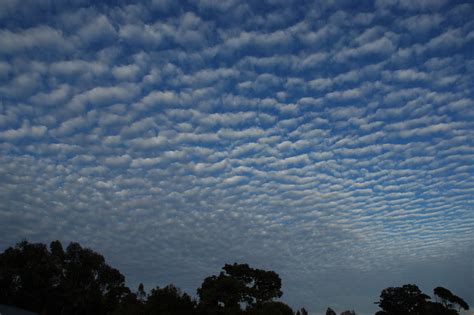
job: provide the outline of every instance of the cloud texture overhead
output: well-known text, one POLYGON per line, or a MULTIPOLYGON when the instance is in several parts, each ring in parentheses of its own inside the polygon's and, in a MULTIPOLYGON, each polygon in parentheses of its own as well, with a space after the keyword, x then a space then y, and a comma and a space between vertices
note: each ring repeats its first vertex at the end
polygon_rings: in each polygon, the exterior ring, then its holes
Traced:
POLYGON ((0 0, 0 246, 2 250, 25 238, 31 241, 77 241, 104 254, 110 264, 122 270, 131 286, 143 281, 147 289, 172 282, 193 295, 205 276, 216 274, 225 263, 240 262, 275 271, 283 278, 283 300, 295 308, 303 307, 319 315, 329 306, 339 311, 353 308, 360 314, 373 314, 380 291, 385 287, 416 282, 428 294, 434 286, 444 285, 473 305, 474 279, 474 4, 470 1, 423 0, 331 1, 215 1, 209 0, 128 2, 0 0))

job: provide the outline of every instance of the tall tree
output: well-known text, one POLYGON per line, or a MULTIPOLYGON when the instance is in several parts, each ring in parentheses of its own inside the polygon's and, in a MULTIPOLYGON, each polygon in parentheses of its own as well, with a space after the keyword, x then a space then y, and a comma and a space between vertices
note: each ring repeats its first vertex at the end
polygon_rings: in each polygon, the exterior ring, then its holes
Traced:
POLYGON ((194 313, 196 305, 195 301, 192 300, 190 296, 185 293, 182 293, 179 289, 172 285, 167 286, 163 288, 157 287, 151 290, 150 294, 146 303, 146 315, 191 315, 194 313))
POLYGON ((328 309, 326 311, 326 315, 337 315, 336 313, 332 308, 328 307, 328 309))
POLYGON ((17 306, 40 313, 55 314, 105 314, 111 312, 129 292, 124 283, 124 276, 117 270, 106 264, 103 256, 76 243, 71 243, 65 252, 59 240, 52 242, 49 251, 45 244, 32 244, 24 241, 0 254, 0 303, 8 304, 17 306))
POLYGON ((301 315, 308 315, 308 314, 307 310, 303 307, 303 309, 302 307, 300 311, 301 315))
POLYGON ((147 297, 146 292, 145 292, 143 283, 140 283, 138 287, 137 294, 136 294, 139 301, 143 302, 145 301, 147 297))
POLYGON ((200 308, 201 312, 213 314, 220 314, 226 311, 235 310, 236 313, 240 308, 240 303, 243 303, 247 301, 246 295, 246 288, 240 281, 229 276, 221 272, 218 276, 211 276, 206 278, 197 292, 200 299, 200 308))
POLYGON ((145 308, 145 304, 143 304, 147 301, 142 301, 138 299, 137 294, 130 292, 125 296, 121 299, 120 304, 116 306, 118 307, 113 311, 112 315, 129 315, 131 314, 136 315, 146 315, 145 308))
POLYGON ((447 289, 440 287, 435 288, 434 292, 441 302, 429 302, 430 297, 420 291, 416 285, 408 284, 401 287, 392 287, 384 289, 381 294, 379 302, 376 302, 382 310, 376 313, 376 315, 458 315, 460 308, 469 309, 469 307, 463 299, 453 294, 447 289), (458 306, 458 310, 453 309, 454 304, 458 306))
POLYGON ((220 310, 240 310, 240 305, 245 304, 250 307, 272 301, 273 298, 281 297, 281 279, 276 272, 251 268, 246 264, 237 264, 235 263, 231 265, 227 264, 222 268, 224 270, 217 276, 207 277, 197 292, 201 301, 201 307, 211 308, 218 312, 220 310))
POLYGON ((282 302, 278 301, 269 301, 271 302, 266 302, 258 304, 256 304, 250 308, 246 311, 246 314, 251 315, 292 315, 294 314, 292 309, 286 304, 282 302))
POLYGON ((56 292, 55 288, 59 285, 61 268, 51 258, 51 256, 45 244, 32 244, 25 241, 17 244, 14 248, 10 247, 0 255, 0 303, 18 306, 28 310, 39 312, 47 307, 47 303, 56 292))
POLYGON ((118 270, 113 268, 106 264, 103 256, 87 248, 83 248, 77 243, 71 243, 67 248, 64 261, 64 278, 60 286, 64 291, 69 293, 65 301, 64 309, 70 309, 69 314, 79 314, 95 312, 101 312, 106 313, 112 311, 122 298, 127 295, 130 291, 124 284, 125 278, 118 270))
POLYGON ((434 289, 434 293, 440 300, 442 305, 446 308, 451 308, 457 305, 458 309, 458 313, 461 309, 461 308, 465 310, 469 310, 469 305, 461 298, 455 295, 449 290, 443 287, 437 287, 434 289))
POLYGON ((415 284, 407 284, 400 287, 390 287, 383 290, 380 296, 380 301, 375 303, 384 311, 378 314, 401 315, 422 314, 424 309, 426 308, 427 300, 431 298, 422 292, 415 284))

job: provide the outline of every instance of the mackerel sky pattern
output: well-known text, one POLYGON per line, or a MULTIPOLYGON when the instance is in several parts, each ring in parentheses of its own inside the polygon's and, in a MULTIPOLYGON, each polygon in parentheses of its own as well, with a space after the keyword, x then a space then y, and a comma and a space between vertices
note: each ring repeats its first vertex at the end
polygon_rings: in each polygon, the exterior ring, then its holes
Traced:
POLYGON ((0 0, 0 246, 2 250, 24 239, 37 242, 76 241, 104 254, 108 262, 122 271, 133 288, 143 281, 146 289, 172 282, 192 295, 205 276, 216 274, 225 263, 244 262, 256 267, 275 271, 283 278, 283 300, 295 308, 304 306, 313 314, 322 314, 329 305, 338 312, 354 308, 358 314, 373 314, 382 288, 414 282, 430 295, 435 286, 444 285, 473 305, 474 279, 474 145, 474 4, 470 1, 425 0, 323 1, 236 0, 142 1, 92 1, 0 0))

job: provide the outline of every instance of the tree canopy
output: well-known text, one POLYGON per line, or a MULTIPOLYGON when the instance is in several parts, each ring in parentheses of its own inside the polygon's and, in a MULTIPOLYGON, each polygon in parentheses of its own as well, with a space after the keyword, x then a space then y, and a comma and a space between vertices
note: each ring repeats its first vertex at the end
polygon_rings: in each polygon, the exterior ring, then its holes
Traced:
POLYGON ((219 275, 205 278, 197 293, 200 299, 197 301, 171 284, 162 288, 157 287, 146 293, 143 284, 139 285, 137 291, 133 292, 125 284, 125 277, 117 270, 107 264, 103 256, 74 242, 69 244, 65 251, 60 241, 53 241, 49 247, 44 244, 23 241, 14 247, 10 247, 0 254, 0 304, 12 305, 42 314, 55 315, 109 314, 120 315, 130 314, 143 315, 175 315, 248 314, 257 315, 262 314, 289 315, 294 313, 289 306, 272 300, 282 296, 280 276, 275 272, 252 268, 246 264, 226 264, 219 275))
POLYGON ((13 248, 9 248, 0 255, 0 303, 18 306, 32 311, 50 314, 105 314, 111 312, 130 291, 124 284, 125 278, 119 271, 106 264, 103 256, 87 248, 83 248, 77 243, 70 243, 65 252, 60 242, 56 241, 51 243, 49 251, 45 244, 33 244, 23 241, 13 248))
MULTIPOLYGON (((75 242, 70 243, 65 250, 59 241, 54 241, 48 246, 44 244, 24 241, 0 253, 0 304, 15 306, 44 315, 87 315, 91 314, 132 315, 308 315, 306 309, 302 308, 295 313, 290 306, 276 299, 282 296, 280 276, 276 272, 253 268, 246 264, 225 264, 219 274, 206 277, 197 291, 198 300, 171 284, 164 287, 155 287, 147 294, 141 282, 136 291, 130 290, 125 284, 125 277, 116 269, 108 265, 102 255, 75 242)), ((414 284, 407 284, 400 287, 388 287, 381 292, 378 304, 381 310, 375 315, 458 315, 461 309, 468 310, 469 306, 463 299, 444 287, 434 288, 435 302, 414 284)), ((325 315, 337 315, 333 309, 328 308, 325 315)), ((343 311, 341 315, 355 315, 355 311, 343 311)))
POLYGON ((255 306, 261 306, 275 298, 281 297, 282 293, 281 288, 281 280, 276 272, 252 268, 246 264, 238 264, 234 263, 233 265, 227 264, 222 268, 224 270, 218 275, 205 278, 203 283, 197 291, 199 297, 201 301, 201 307, 217 312, 239 312, 242 304, 246 305, 248 309, 256 309, 255 306))
POLYGON ((425 294, 414 284, 407 284, 400 287, 390 287, 383 290, 380 296, 380 300, 376 302, 382 310, 376 313, 376 315, 458 315, 460 308, 467 310, 469 309, 468 304, 461 298, 455 295, 449 290, 442 287, 438 287, 434 289, 434 294, 439 298, 441 302, 436 302, 428 301, 432 298, 425 294), (454 309, 457 304, 458 310, 454 309))
POLYGON ((455 295, 449 290, 443 287, 436 287, 434 290, 434 294, 439 298, 441 302, 440 302, 445 308, 449 308, 453 307, 457 305, 458 307, 459 312, 461 308, 465 310, 469 310, 469 305, 461 298, 455 295))

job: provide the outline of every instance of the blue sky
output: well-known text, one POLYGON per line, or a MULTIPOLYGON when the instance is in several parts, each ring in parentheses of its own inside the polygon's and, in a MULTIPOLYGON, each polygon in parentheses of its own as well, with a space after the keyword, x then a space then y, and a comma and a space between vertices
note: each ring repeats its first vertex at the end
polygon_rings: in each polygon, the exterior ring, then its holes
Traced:
POLYGON ((242 262, 279 273, 283 280, 283 300, 295 308, 304 306, 313 314, 321 314, 329 305, 339 312, 353 308, 360 314, 373 314, 382 288, 414 282, 430 295, 435 286, 444 285, 474 305, 474 208, 473 204, 474 146, 474 4, 469 1, 426 0, 325 1, 215 1, 211 0, 126 2, 1 0, 0 9, 0 248, 6 248, 25 238, 32 241, 77 241, 104 254, 110 264, 124 272, 131 287, 143 281, 147 289, 172 282, 193 295, 204 277, 216 273, 225 263, 242 262))

